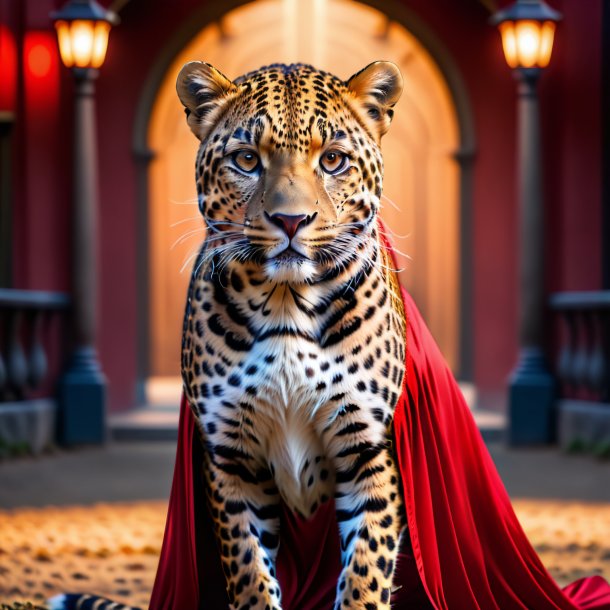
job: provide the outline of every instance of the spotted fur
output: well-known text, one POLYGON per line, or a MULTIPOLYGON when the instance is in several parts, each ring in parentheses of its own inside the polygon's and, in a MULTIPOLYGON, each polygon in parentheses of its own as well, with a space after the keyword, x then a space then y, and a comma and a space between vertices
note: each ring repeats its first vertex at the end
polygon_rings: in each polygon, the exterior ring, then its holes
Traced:
POLYGON ((333 497, 340 530, 343 569, 337 584, 336 608, 388 609, 398 546, 405 527, 400 483, 391 446, 393 413, 402 386, 405 356, 405 317, 396 276, 381 240, 376 220, 382 189, 383 163, 378 141, 388 128, 403 85, 398 69, 388 62, 375 62, 346 81, 303 64, 267 66, 231 81, 210 65, 195 61, 183 67, 176 86, 190 126, 201 142, 196 161, 196 181, 199 204, 208 232, 192 274, 184 323, 182 362, 184 387, 205 444, 208 498, 218 538, 230 602, 238 610, 280 610, 281 594, 274 567, 279 544, 281 500, 297 514, 307 518, 333 497))
POLYGON ((117 603, 102 597, 86 594, 60 594, 48 600, 47 604, 50 610, 141 610, 141 609, 117 603))

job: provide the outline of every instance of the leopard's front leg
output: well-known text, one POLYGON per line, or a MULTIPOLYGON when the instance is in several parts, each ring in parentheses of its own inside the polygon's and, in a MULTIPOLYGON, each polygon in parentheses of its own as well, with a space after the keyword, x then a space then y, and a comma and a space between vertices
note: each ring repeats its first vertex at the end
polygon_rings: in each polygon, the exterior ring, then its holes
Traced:
MULTIPOLYGON (((389 610, 392 585, 400 539, 405 529, 403 506, 397 470, 393 457, 385 440, 376 444, 359 441, 357 436, 336 456, 336 500, 337 516, 340 532, 343 569, 338 582, 335 609, 355 608, 365 610, 389 610)), ((364 423, 353 422, 338 430, 358 430, 364 423)))
POLYGON ((279 496, 270 472, 249 467, 245 458, 226 457, 228 452, 217 447, 208 447, 206 465, 208 496, 227 584, 227 590, 232 607, 238 610, 281 610, 279 582, 275 578, 275 562, 279 544, 279 496))

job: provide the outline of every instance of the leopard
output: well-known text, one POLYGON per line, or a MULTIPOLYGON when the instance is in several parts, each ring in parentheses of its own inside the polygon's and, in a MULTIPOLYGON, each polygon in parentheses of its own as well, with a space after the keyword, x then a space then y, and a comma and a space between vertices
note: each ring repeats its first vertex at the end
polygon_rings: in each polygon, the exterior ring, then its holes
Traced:
MULTIPOLYGON (((229 603, 237 610, 282 610, 282 594, 276 571, 283 505, 302 519, 312 518, 325 504, 333 502, 340 539, 341 566, 333 609, 389 610, 398 552, 407 530, 404 496, 392 443, 394 414, 404 383, 407 325, 399 280, 379 217, 383 180, 382 137, 387 133, 403 88, 403 78, 395 63, 376 60, 346 80, 307 64, 270 64, 231 80, 207 62, 191 61, 181 68, 175 85, 189 127, 199 142, 195 165, 197 203, 206 231, 194 262, 187 295, 181 346, 181 372, 184 392, 202 442, 205 495, 219 549, 229 603)), ((128 608, 93 596, 57 596, 51 608, 90 607, 128 608)))
POLYGON ((346 81, 306 64, 271 64, 232 80, 206 62, 190 62, 181 69, 176 86, 190 129, 200 142, 195 164, 197 202, 208 231, 191 276, 184 322, 181 367, 184 389, 205 446, 205 483, 230 601, 237 610, 282 610, 282 600, 275 567, 280 541, 281 502, 301 518, 311 518, 322 505, 333 500, 339 529, 342 569, 337 583, 335 608, 389 609, 399 543, 405 532, 405 511, 396 458, 392 450, 392 420, 405 375, 406 322, 397 273, 384 242, 383 229, 378 220, 382 194, 383 164, 380 142, 389 127, 403 87, 403 77, 394 63, 376 60, 346 81))

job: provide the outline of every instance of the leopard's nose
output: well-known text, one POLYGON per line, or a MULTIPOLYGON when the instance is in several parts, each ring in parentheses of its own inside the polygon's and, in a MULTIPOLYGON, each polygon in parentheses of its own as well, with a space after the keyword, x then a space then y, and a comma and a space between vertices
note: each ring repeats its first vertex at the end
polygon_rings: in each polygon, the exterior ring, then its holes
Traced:
POLYGON ((277 213, 270 215, 265 211, 266 218, 272 223, 282 229, 289 239, 292 239, 300 227, 311 223, 317 214, 310 215, 302 214, 292 215, 277 213))

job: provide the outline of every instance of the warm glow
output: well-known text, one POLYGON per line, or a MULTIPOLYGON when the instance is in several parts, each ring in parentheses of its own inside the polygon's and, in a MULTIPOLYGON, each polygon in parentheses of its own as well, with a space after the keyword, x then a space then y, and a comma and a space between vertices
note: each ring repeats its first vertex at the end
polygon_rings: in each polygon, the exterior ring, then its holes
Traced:
POLYGON ((71 22, 60 21, 56 23, 61 56, 66 67, 98 68, 103 64, 106 54, 110 24, 105 21, 96 21, 76 20, 71 22))
POLYGON ((4 25, 0 24, 0 113, 5 112, 14 112, 16 106, 18 61, 17 50, 13 33, 4 25))
POLYGON ((505 22, 499 25, 505 57, 509 67, 514 68, 518 67, 518 55, 515 37, 514 24, 513 22, 505 22))
POLYGON ((108 22, 100 21, 96 23, 93 48, 92 67, 97 68, 101 67, 105 59, 108 42, 108 38, 111 26, 108 22))
POLYGON ((499 25, 506 61, 511 68, 532 68, 536 67, 543 68, 549 64, 551 55, 554 35, 555 25, 552 21, 540 22, 532 20, 514 21, 505 21, 499 25))
POLYGON ((550 21, 543 23, 542 28, 538 64, 541 68, 548 66, 551 56, 554 38, 556 24, 550 21))
POLYGON ((534 21, 521 21, 516 23, 515 28, 515 35, 517 48, 519 55, 519 61, 520 65, 527 68, 536 66, 540 44, 540 24, 534 21))
POLYGON ((56 22, 56 27, 58 38, 61 58, 66 67, 72 67, 74 63, 72 56, 70 36, 69 26, 67 22, 63 21, 56 22))
POLYGON ((39 77, 43 77, 47 75, 51 68, 51 54, 48 48, 42 44, 37 44, 29 50, 27 57, 28 67, 33 75, 39 77))
POLYGON ((94 27, 93 23, 86 21, 74 21, 71 25, 71 48, 74 64, 78 67, 88 67, 91 61, 93 53, 94 37, 94 27))
MULTIPOLYGON (((33 129, 37 130, 49 121, 55 121, 59 104, 59 91, 60 61, 54 34, 47 30, 42 31, 30 30, 24 35, 22 56, 23 100, 25 107, 25 114, 29 117, 36 117, 33 129)), ((4 87, 4 82, 0 83, 0 90, 4 87)), ((29 118, 30 123, 35 119, 29 118)))

